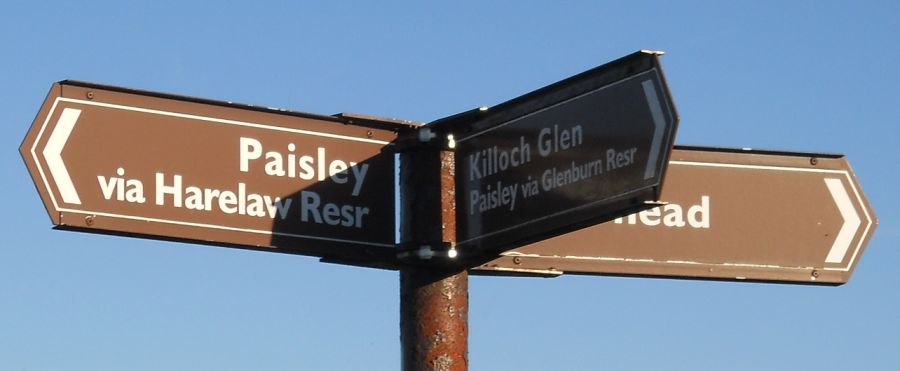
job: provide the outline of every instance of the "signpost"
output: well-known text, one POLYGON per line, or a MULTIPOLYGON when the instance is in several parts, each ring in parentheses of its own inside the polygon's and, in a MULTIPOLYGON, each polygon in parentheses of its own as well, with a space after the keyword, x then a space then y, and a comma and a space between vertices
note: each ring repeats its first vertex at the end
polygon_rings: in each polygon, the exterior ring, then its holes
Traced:
POLYGON ((465 370, 467 366, 468 272, 558 275, 564 273, 653 276, 835 284, 846 283, 878 221, 843 156, 693 148, 672 149, 678 118, 655 51, 641 51, 488 109, 470 111, 419 127, 408 122, 354 115, 325 116, 68 81, 55 83, 19 149, 53 223, 59 228, 317 256, 326 261, 400 270, 402 364, 408 370, 465 370), (652 208, 660 198, 669 203, 652 208))
POLYGON ((474 122, 454 125, 451 129, 456 136, 457 244, 464 255, 481 254, 555 235, 579 227, 607 220, 625 211, 645 208, 644 202, 658 199, 677 123, 677 116, 655 52, 639 52, 483 111, 474 122))
POLYGON ((393 254, 395 221, 395 166, 392 154, 383 151, 397 135, 397 128, 385 123, 350 124, 347 117, 322 116, 66 81, 53 86, 20 150, 54 224, 64 228, 181 240, 308 255, 377 261, 393 254))
POLYGON ((477 268, 492 272, 528 272, 554 275, 565 273, 675 277, 805 283, 834 285, 847 282, 877 224, 877 219, 844 156, 683 147, 673 151, 662 199, 665 205, 503 253, 502 257, 477 268))

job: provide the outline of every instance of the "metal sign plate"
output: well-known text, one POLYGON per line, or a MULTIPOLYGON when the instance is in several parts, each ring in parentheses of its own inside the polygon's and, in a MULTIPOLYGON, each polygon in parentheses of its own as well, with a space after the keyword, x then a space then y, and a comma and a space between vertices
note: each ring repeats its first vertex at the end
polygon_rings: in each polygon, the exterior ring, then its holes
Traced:
POLYGON ((489 109, 464 132, 457 131, 456 178, 458 244, 462 251, 494 250, 504 246, 514 246, 608 219, 624 211, 641 207, 644 201, 658 199, 677 124, 677 116, 655 53, 639 52, 489 109))
POLYGON ((350 124, 345 119, 73 82, 55 83, 27 135, 20 150, 54 224, 65 228, 243 247, 307 255, 376 259, 393 249, 395 236, 395 166, 392 154, 382 151, 398 134, 385 128, 350 124))
POLYGON ((877 219, 845 157, 837 155, 802 154, 686 147, 673 150, 663 197, 665 205, 506 252, 502 257, 478 268, 495 272, 527 272, 547 274, 575 273, 584 274, 650 276, 828 284, 839 284, 847 282, 877 224, 877 219))

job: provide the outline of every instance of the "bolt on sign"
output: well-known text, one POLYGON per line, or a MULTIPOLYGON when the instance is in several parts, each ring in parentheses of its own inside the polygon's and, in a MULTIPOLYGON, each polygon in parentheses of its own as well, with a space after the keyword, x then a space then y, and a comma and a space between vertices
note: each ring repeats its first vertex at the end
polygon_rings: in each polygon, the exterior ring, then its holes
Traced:
POLYGON ((625 211, 645 207, 644 202, 658 199, 677 124, 677 115, 658 60, 658 53, 641 51, 485 110, 475 121, 452 129, 456 142, 457 245, 475 253, 549 237, 577 227, 601 222, 625 211))
POLYGON ((339 256, 375 259, 394 247, 395 211, 394 156, 385 150, 398 133, 386 123, 351 124, 348 118, 316 115, 68 81, 54 84, 21 146, 20 150, 53 223, 62 228, 180 240, 317 256, 339 256))
POLYGON ((477 268, 481 271, 498 273, 509 272, 555 275, 567 273, 611 275, 673 277, 823 284, 835 285, 847 282, 877 225, 877 219, 845 157, 841 155, 775 152, 691 147, 676 147, 672 154, 662 199, 664 205, 503 253, 501 257, 477 268))

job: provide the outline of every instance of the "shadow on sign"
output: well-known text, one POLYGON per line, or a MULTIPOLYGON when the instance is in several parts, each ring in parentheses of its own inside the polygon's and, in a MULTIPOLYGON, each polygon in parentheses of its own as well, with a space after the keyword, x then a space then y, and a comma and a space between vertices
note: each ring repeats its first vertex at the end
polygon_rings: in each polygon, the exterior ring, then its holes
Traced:
POLYGON ((394 246, 395 233, 394 160, 393 153, 383 152, 344 171, 337 173, 282 198, 283 203, 291 202, 284 217, 276 216, 272 221, 271 246, 280 252, 315 256, 327 261, 338 261, 345 264, 362 265, 371 267, 390 268, 396 253, 394 246))

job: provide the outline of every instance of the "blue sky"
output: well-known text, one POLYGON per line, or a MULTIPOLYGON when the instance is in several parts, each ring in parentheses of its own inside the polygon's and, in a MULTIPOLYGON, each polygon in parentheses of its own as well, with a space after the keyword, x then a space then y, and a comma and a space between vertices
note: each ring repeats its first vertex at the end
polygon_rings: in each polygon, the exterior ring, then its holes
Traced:
POLYGON ((797 370, 895 370, 900 368, 900 280, 895 267, 899 260, 897 142, 900 119, 899 3, 887 1, 853 2, 796 1, 564 2, 510 1, 485 3, 460 1, 435 6, 418 2, 205 2, 173 1, 92 3, 45 1, 8 3, 0 16, 0 139, 4 212, 0 219, 0 370, 395 370, 399 368, 398 277, 396 273, 320 263, 312 258, 165 242, 54 231, 17 150, 52 82, 73 79, 321 113, 356 112, 427 121, 479 106, 495 104, 640 49, 666 50, 662 62, 682 120, 676 143, 845 153, 881 222, 848 285, 827 287, 578 276, 546 279, 472 277, 470 284, 470 370, 797 370))

